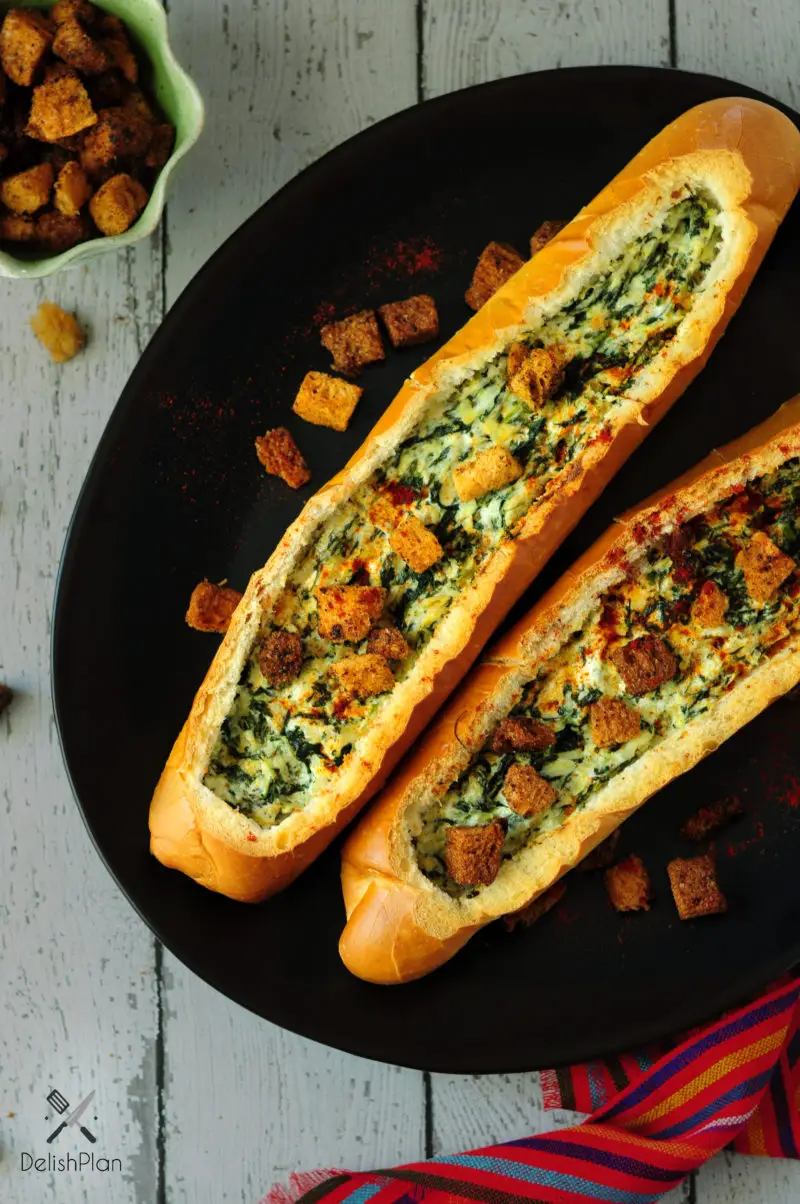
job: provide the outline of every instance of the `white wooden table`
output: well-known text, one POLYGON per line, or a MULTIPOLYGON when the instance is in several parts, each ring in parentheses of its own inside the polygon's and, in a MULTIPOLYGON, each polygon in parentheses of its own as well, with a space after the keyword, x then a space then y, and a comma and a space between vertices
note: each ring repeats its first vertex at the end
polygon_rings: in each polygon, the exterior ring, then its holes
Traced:
MULTIPOLYGON (((370 123, 428 96, 514 73, 563 65, 605 63, 672 65, 740 79, 800 108, 800 2, 792 0, 170 0, 174 48, 203 91, 209 112, 208 130, 176 185, 163 231, 143 246, 41 285, 0 282, 0 674, 18 693, 0 728, 0 1084, 0 1200, 13 1204, 101 1204, 249 1204, 296 1167, 368 1168, 528 1133, 567 1121, 566 1114, 544 1114, 535 1074, 460 1078, 400 1070, 334 1052, 276 1029, 219 996, 162 949, 126 903, 90 845, 69 789, 53 729, 48 658, 52 593, 66 525, 95 445, 122 386, 165 312, 209 255, 263 200, 310 161, 370 123), (120 1158, 122 1171, 21 1172, 22 1151, 42 1156, 48 1131, 46 1096, 55 1086, 73 1103, 93 1087, 98 1095, 87 1116, 98 1131, 97 1156, 120 1158), (28 318, 44 295, 78 311, 92 333, 88 352, 62 368, 51 366, 27 329, 28 318)), ((668 1198, 712 1204, 800 1201, 800 1165, 726 1156, 718 1158, 668 1198)))

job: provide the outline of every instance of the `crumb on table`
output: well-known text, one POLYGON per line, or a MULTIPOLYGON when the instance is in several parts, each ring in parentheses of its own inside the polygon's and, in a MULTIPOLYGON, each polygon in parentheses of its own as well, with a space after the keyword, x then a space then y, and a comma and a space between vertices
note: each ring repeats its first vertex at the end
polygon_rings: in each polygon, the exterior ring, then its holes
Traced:
POLYGON ((616 865, 611 867, 605 871, 604 880, 611 903, 617 911, 628 911, 649 910, 653 895, 648 873, 640 857, 636 855, 630 855, 616 865))
POLYGON ((378 312, 385 327, 394 348, 401 348, 418 344, 437 337, 439 332, 439 320, 435 301, 429 294, 419 294, 402 301, 380 306, 378 312))
POLYGON ((706 854, 692 858, 678 858, 668 863, 667 869, 673 896, 680 918, 685 920, 723 913, 727 910, 727 902, 717 882, 715 865, 712 856, 706 854))
POLYGON ((685 838, 692 841, 699 842, 707 838, 726 824, 744 813, 744 806, 737 797, 729 797, 717 801, 701 808, 684 823, 680 830, 680 834, 685 838))
POLYGON ((553 219, 542 222, 530 239, 530 253, 532 258, 536 254, 559 233, 569 222, 564 219, 553 219))
POLYGON ((385 359, 385 354, 376 316, 374 310, 364 310, 347 318, 322 326, 320 334, 322 344, 332 355, 334 368, 345 375, 352 376, 359 374, 363 366, 385 359))
POLYGON ((303 456, 288 429, 281 427, 268 431, 262 436, 256 437, 255 444, 258 459, 269 474, 278 476, 292 488, 297 489, 308 483, 311 477, 311 473, 303 456))
POLYGON ((492 241, 481 254, 473 274, 472 283, 465 296, 466 303, 477 312, 500 287, 506 283, 524 264, 524 259, 511 245, 492 241))
POLYGON ((196 586, 192 593, 185 623, 196 630, 207 632, 223 633, 227 631, 235 610, 243 595, 234 589, 215 584, 205 580, 196 586))
POLYGON ((325 426, 341 432, 346 430, 358 402, 363 392, 362 388, 352 383, 321 372, 311 371, 306 374, 293 404, 293 411, 304 420, 313 424, 325 426))
POLYGON ((30 320, 30 324, 36 337, 50 353, 53 360, 58 363, 65 362, 73 358, 85 345, 85 337, 74 314, 68 313, 54 303, 45 301, 40 306, 37 312, 30 320))

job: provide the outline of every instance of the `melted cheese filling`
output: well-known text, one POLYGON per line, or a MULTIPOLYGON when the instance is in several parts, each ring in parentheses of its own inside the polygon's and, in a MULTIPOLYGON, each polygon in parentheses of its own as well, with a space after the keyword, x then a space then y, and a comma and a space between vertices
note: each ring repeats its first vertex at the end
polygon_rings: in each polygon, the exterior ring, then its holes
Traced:
POLYGON ((662 545, 646 551, 631 577, 601 598, 584 624, 532 680, 512 713, 545 720, 556 732, 556 744, 542 753, 480 753, 442 799, 426 811, 416 845, 418 863, 424 874, 453 897, 475 897, 479 888, 456 884, 447 873, 444 857, 446 830, 451 825, 480 826, 499 818, 508 824, 503 857, 508 858, 562 824, 570 813, 585 805, 595 791, 648 750, 702 714, 741 679, 769 657, 771 649, 800 629, 800 576, 794 572, 765 604, 753 603, 734 557, 759 530, 800 565, 800 460, 795 459, 722 502, 683 528, 690 544, 676 564, 662 545), (680 663, 675 677, 649 693, 632 698, 607 655, 610 643, 650 634, 664 637, 680 663), (502 794, 506 771, 515 761, 532 765, 559 793, 551 808, 533 818, 523 818, 508 806, 502 794), (602 697, 621 698, 639 713, 642 728, 635 738, 610 748, 597 748, 590 733, 589 705, 602 697), (722 624, 706 630, 691 622, 690 608, 704 581, 713 581, 725 594, 729 605, 722 624))
POLYGON ((556 347, 566 364, 565 380, 554 396, 535 412, 507 388, 505 351, 431 406, 414 432, 370 479, 321 526, 272 614, 264 620, 264 634, 279 627, 302 636, 304 661, 298 677, 287 686, 271 687, 259 669, 257 645, 246 663, 230 712, 221 729, 203 782, 221 798, 265 827, 278 824, 330 781, 389 697, 385 694, 358 701, 338 696, 328 674, 335 661, 367 648, 322 640, 317 630, 316 588, 353 583, 385 587, 388 592, 387 619, 403 633, 412 653, 394 669, 395 681, 402 682, 454 603, 474 583, 488 557, 514 537, 539 498, 603 430, 605 421, 640 371, 673 338, 720 247, 718 211, 709 198, 686 191, 649 232, 633 241, 611 266, 562 309, 523 337, 531 347, 556 347), (445 553, 431 569, 417 574, 390 548, 387 536, 368 515, 377 498, 386 498, 433 529, 445 553), (453 468, 494 444, 508 448, 525 469, 519 481, 470 501, 460 503, 452 484, 453 468))

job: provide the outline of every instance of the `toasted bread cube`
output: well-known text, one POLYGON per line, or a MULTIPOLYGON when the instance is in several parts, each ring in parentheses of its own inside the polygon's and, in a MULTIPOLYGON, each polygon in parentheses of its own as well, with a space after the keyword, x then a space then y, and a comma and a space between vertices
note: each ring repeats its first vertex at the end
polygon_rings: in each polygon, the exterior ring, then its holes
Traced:
POLYGON ((175 130, 173 126, 162 122, 153 128, 149 146, 144 161, 146 166, 155 169, 163 167, 169 159, 173 150, 175 138, 175 130))
POLYGON ((267 432, 254 441, 258 458, 268 473, 281 477, 291 488, 298 489, 309 482, 311 474, 307 464, 291 434, 286 428, 281 427, 267 432))
POLYGON ((626 912, 642 910, 649 910, 653 895, 649 876, 641 858, 636 855, 630 855, 618 864, 605 871, 604 880, 609 897, 615 909, 620 912, 626 912))
POLYGON ((512 715, 500 721, 494 731, 489 743, 491 751, 500 754, 512 751, 542 751, 556 744, 556 733, 550 725, 540 720, 529 717, 512 715))
POLYGON ((590 872, 598 869, 610 867, 613 863, 616 850, 621 834, 620 829, 615 829, 607 838, 599 843, 575 868, 580 872, 590 872))
POLYGON ((98 42, 87 34, 74 16, 70 16, 59 24, 52 45, 54 55, 84 75, 99 75, 109 70, 113 64, 112 55, 98 42))
POLYGON ((347 376, 357 376, 364 365, 385 359, 385 354, 375 313, 371 310, 364 310, 345 319, 324 325, 321 329, 320 335, 322 344, 328 349, 333 357, 333 367, 347 376))
POLYGON ((298 676, 302 667, 302 643, 299 634, 282 630, 277 630, 270 633, 264 641, 258 655, 259 668, 271 686, 286 685, 298 676))
POLYGON ((98 119, 85 88, 76 75, 65 74, 35 88, 26 132, 33 138, 47 142, 58 142, 94 125, 98 119))
POLYGON ((57 210, 62 214, 69 217, 76 217, 90 198, 93 190, 81 166, 75 160, 70 160, 60 169, 55 185, 54 204, 57 210))
POLYGON ((50 353, 54 362, 60 363, 70 360, 83 348, 85 340, 83 333, 74 315, 66 312, 54 303, 45 301, 40 306, 37 312, 30 321, 34 334, 50 353))
POLYGON ((706 839, 732 820, 744 814, 744 807, 739 799, 735 797, 721 799, 700 809, 683 824, 679 832, 684 838, 698 843, 706 839))
POLYGON ((32 219, 11 214, 0 215, 0 240, 23 243, 36 241, 36 224, 32 219))
POLYGON ((612 698, 602 698, 589 707, 591 735, 595 745, 600 749, 627 742, 639 734, 641 727, 640 717, 637 711, 620 699, 612 698))
POLYGON ((213 584, 205 580, 196 586, 192 593, 185 623, 198 631, 223 633, 227 631, 234 613, 243 595, 234 589, 213 584))
POLYGON ((50 15, 57 25, 74 18, 91 25, 98 16, 98 11, 95 5, 88 0, 58 0, 51 10, 50 15))
POLYGON ((522 342, 513 342, 508 349, 507 354, 506 376, 509 381, 520 370, 531 349, 528 345, 522 342))
POLYGON ((453 470, 453 481, 457 495, 462 502, 469 501, 504 487, 520 478, 524 469, 506 448, 499 446, 494 446, 486 450, 478 453, 474 458, 456 466, 453 470))
POLYGON ((23 87, 31 87, 53 40, 53 32, 50 24, 43 15, 32 11, 11 9, 7 13, 0 29, 0 64, 6 76, 14 83, 23 87))
POLYGON ((382 614, 388 597, 386 590, 379 587, 355 585, 326 586, 317 589, 315 594, 318 607, 318 628, 321 638, 339 642, 359 642, 367 637, 372 627, 382 614))
POLYGON ((761 531, 756 531, 746 546, 735 557, 735 566, 743 572, 748 592, 754 601, 761 603, 768 601, 796 567, 795 562, 787 556, 761 531))
POLYGON ((503 793, 506 801, 511 809, 526 818, 548 811, 558 796, 558 792, 550 783, 540 776, 532 766, 520 762, 509 767, 504 780, 503 793))
POLYGON ((567 886, 566 881, 560 880, 530 902, 518 910, 503 917, 503 922, 508 932, 512 932, 517 926, 530 927, 555 906, 560 902, 566 892, 567 886))
POLYGON ((568 224, 567 220, 554 219, 543 222, 537 229, 531 237, 530 242, 530 255, 532 257, 557 235, 568 224))
POLYGON ((145 208, 148 200, 148 193, 141 184, 126 173, 121 173, 102 184, 90 201, 90 213, 96 225, 105 236, 119 235, 129 228, 145 208))
POLYGON ((678 661, 668 644, 658 636, 649 635, 636 638, 624 645, 619 645, 611 650, 609 658, 619 673, 629 694, 636 696, 652 691, 662 684, 672 679, 678 671, 678 661))
POLYGON ((496 878, 500 868, 503 847, 505 840, 505 830, 501 821, 495 820, 483 826, 451 826, 446 829, 445 840, 445 862, 448 873, 455 882, 464 885, 490 885, 496 878))
POLYGON ((84 137, 81 152, 81 165, 90 176, 99 176, 122 156, 136 158, 143 156, 149 147, 152 135, 152 126, 134 111, 118 106, 101 111, 98 115, 98 122, 84 137))
POLYGON ((515 248, 507 244, 492 242, 482 252, 475 269, 471 285, 465 296, 466 303, 477 312, 490 297, 516 273, 525 261, 515 248))
POLYGON ((113 19, 106 16, 101 23, 101 30, 104 35, 104 45, 111 57, 116 68, 130 84, 137 84, 139 72, 137 59, 130 43, 124 24, 120 21, 113 23, 113 19))
POLYGON ((4 684, 0 683, 0 715, 6 710, 13 700, 13 692, 11 688, 4 684))
POLYGON ((528 351, 512 376, 509 366, 509 388, 517 396, 522 398, 533 409, 539 408, 553 396, 563 380, 563 371, 561 359, 553 349, 533 348, 528 351))
POLYGON ((685 920, 723 913, 727 910, 727 902, 717 883, 714 860, 709 854, 691 858, 678 858, 668 863, 667 869, 673 896, 680 918, 685 920))
POLYGON ((723 623, 728 607, 728 600, 725 594, 715 582, 708 580, 703 585, 691 608, 692 619, 700 628, 712 628, 717 627, 723 623))
POLYGON ((337 680, 341 690, 346 696, 362 699, 391 691, 394 685, 394 678, 386 660, 381 656, 370 652, 363 655, 355 655, 343 658, 332 665, 331 672, 337 680))
POLYGON ((392 532, 389 543, 392 548, 409 566, 415 573, 423 573, 442 558, 443 550, 437 536, 414 515, 406 515, 392 532))
POLYGON ((89 223, 82 215, 70 216, 54 211, 49 211, 38 216, 36 222, 37 240, 54 253, 65 251, 89 239, 93 235, 89 223))
POLYGON ((369 652, 376 654, 390 661, 400 661, 410 655, 411 650, 402 634, 396 627, 381 627, 372 629, 369 635, 367 648, 369 652))
POLYGON ((55 174, 52 164, 45 162, 9 177, 0 183, 0 200, 12 213, 25 215, 36 212, 48 203, 53 186, 55 174))
POLYGON ((310 371, 306 374, 293 405, 293 411, 306 421, 340 431, 345 431, 363 391, 359 386, 321 372, 310 371))
POLYGON ((143 92, 138 87, 129 87, 122 107, 152 126, 158 123, 159 117, 143 92))
POLYGON ((381 306, 378 311, 394 348, 401 348, 419 344, 437 337, 439 332, 439 320, 435 301, 430 295, 420 294, 402 301, 381 306))

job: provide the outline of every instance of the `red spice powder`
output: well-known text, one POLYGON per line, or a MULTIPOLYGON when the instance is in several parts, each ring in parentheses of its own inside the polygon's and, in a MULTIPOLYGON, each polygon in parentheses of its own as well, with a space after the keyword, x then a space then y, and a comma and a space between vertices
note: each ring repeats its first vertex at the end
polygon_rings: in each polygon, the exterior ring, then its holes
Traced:
POLYGON ((412 487, 398 483, 388 483, 384 489, 393 505, 398 506, 410 504, 418 497, 417 493, 412 487))

